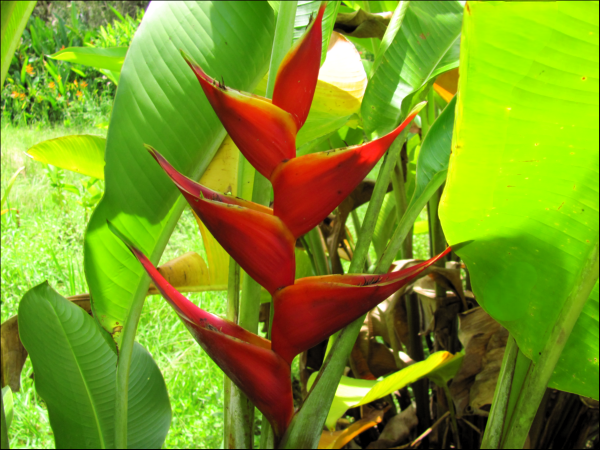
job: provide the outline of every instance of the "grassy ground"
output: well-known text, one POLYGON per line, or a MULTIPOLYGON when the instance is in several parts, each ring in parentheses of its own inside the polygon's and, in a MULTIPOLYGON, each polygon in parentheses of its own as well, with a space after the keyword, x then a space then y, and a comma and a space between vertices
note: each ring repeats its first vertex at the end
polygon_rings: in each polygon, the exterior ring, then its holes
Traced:
MULTIPOLYGON (((65 296, 88 292, 82 267, 83 255, 83 239, 88 212, 78 204, 76 196, 67 192, 62 203, 56 203, 56 189, 51 186, 43 165, 27 157, 24 152, 33 145, 44 140, 71 134, 105 135, 105 131, 93 127, 71 128, 16 128, 2 126, 1 180, 3 193, 9 179, 18 168, 24 166, 9 196, 7 206, 19 210, 3 216, 1 233, 2 265, 1 291, 2 295, 1 320, 5 320, 17 312, 19 301, 29 289, 46 280, 60 293, 65 296)), ((170 396, 173 410, 173 421, 164 448, 184 448, 192 445, 198 448, 214 448, 222 445, 222 373, 201 350, 164 300, 156 295, 147 298, 136 339, 149 350, 157 362, 164 376, 170 396)), ((15 394, 15 416, 10 432, 12 448, 54 448, 54 443, 44 403, 35 392, 30 361, 23 370, 21 391, 15 394)), ((196 224, 190 211, 185 210, 162 258, 163 262, 188 251, 204 252, 196 224)), ((190 299, 207 310, 217 314, 224 315, 226 298, 224 292, 208 292, 188 295, 190 299)), ((415 257, 428 258, 427 235, 415 236, 415 257)), ((84 177, 64 170, 64 182, 78 185, 84 177)), ((362 220, 366 209, 365 205, 358 213, 362 220)))

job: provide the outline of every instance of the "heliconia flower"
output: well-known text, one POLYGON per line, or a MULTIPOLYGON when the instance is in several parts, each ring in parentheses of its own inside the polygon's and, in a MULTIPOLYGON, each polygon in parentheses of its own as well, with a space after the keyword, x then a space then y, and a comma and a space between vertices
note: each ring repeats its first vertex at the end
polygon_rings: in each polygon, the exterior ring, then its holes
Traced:
POLYGON ((380 138, 362 145, 305 155, 282 163, 278 166, 271 177, 274 193, 273 213, 284 222, 295 237, 300 237, 318 224, 344 200, 368 174, 399 134, 414 118, 426 103, 423 102, 415 106, 406 119, 392 132, 380 138))
POLYGON ((203 349, 265 416, 273 427, 276 436, 281 437, 287 428, 293 416, 293 398, 290 380, 290 366, 280 356, 273 352, 269 341, 246 330, 234 323, 202 310, 186 298, 165 280, 148 258, 109 222, 108 226, 115 235, 121 239, 142 265, 163 296, 175 310, 188 329, 203 349))
POLYGON ((291 114, 272 104, 271 100, 262 97, 232 89, 208 76, 189 56, 182 52, 183 57, 196 75, 205 94, 223 125, 236 145, 256 170, 269 179, 273 171, 279 162, 296 157, 295 139, 297 132, 297 126, 291 114))
POLYGON ((252 278, 272 294, 279 288, 293 284, 295 276, 295 239, 282 221, 273 215, 270 208, 230 196, 217 193, 198 184, 177 172, 158 152, 147 145, 148 150, 178 187, 190 205, 211 233, 224 248, 252 278))
POLYGON ((306 121, 314 95, 321 61, 322 41, 322 20, 327 2, 322 2, 316 17, 304 34, 286 55, 280 65, 276 78, 273 94, 273 104, 292 114, 299 130, 306 121))
POLYGON ((272 349, 290 364, 296 355, 314 346, 370 310, 382 301, 407 284, 431 265, 451 251, 448 247, 444 252, 424 262, 403 270, 382 275, 359 274, 353 275, 335 275, 301 278, 292 285, 279 290, 273 295, 274 314, 272 328, 272 349))

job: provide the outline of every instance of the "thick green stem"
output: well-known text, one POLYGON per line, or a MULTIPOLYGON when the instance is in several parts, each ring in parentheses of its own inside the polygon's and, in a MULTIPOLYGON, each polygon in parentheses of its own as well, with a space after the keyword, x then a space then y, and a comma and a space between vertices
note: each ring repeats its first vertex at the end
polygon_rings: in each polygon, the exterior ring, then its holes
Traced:
POLYGON ((0 393, 0 409, 1 419, 0 442, 2 450, 9 449, 8 429, 7 424, 4 406, 2 393, 0 393))
MULTIPOLYGON (((134 346, 136 332, 142 310, 144 305, 145 295, 135 295, 128 319, 125 323, 122 334, 122 340, 118 359, 116 377, 116 388, 115 411, 114 417, 115 423, 115 448, 120 449, 127 449, 128 415, 128 396, 129 378, 132 354, 134 346)), ((142 283, 138 289, 147 291, 148 287, 148 283, 142 283)))
POLYGON ((503 443, 502 448, 523 448, 528 433, 553 371, 575 324, 598 278, 599 265, 598 260, 598 240, 590 252, 574 286, 565 301, 559 316, 554 324, 538 359, 528 374, 516 404, 514 412, 503 443))
MULTIPOLYGON (((253 410, 253 406, 246 396, 237 388, 226 375, 224 378, 224 448, 238 448, 247 447, 252 441, 252 428, 248 428, 248 418, 253 410)), ((238 323, 239 314, 240 268, 238 264, 230 256, 229 265, 228 294, 227 303, 227 318, 233 322, 238 323)))
POLYGON ((508 339, 493 399, 490 413, 485 430, 481 446, 482 449, 498 449, 501 441, 505 420, 507 413, 512 381, 514 376, 517 357, 519 350, 515 340, 511 334, 508 339))
MULTIPOLYGON (((282 61, 292 44, 293 30, 297 6, 297 2, 281 2, 278 13, 266 91, 266 98, 272 98, 277 72, 282 61)), ((239 316, 239 325, 255 334, 258 330, 261 287, 256 281, 246 275, 243 282, 239 316)), ((271 187, 269 181, 259 173, 255 171, 252 201, 259 204, 269 205, 271 187)), ((252 448, 254 413, 254 407, 250 404, 246 412, 241 411, 236 415, 245 422, 241 425, 245 441, 243 445, 236 443, 235 448, 252 448)), ((265 419, 263 423, 266 431, 269 422, 265 419)), ((230 438, 235 431, 231 429, 230 438)))
MULTIPOLYGON (((439 203, 443 189, 443 185, 437 189, 428 202, 428 213, 429 227, 431 240, 430 257, 432 257, 444 251, 446 247, 446 241, 439 217, 438 213, 439 203)), ((441 298, 446 297, 446 289, 442 286, 436 283, 436 297, 441 298)), ((435 264, 440 267, 444 267, 445 257, 442 259, 435 264)))
MULTIPOLYGON (((310 392, 301 409, 296 415, 281 442, 281 448, 315 448, 318 443, 324 423, 348 358, 364 320, 362 316, 343 329, 339 334, 325 360, 321 370, 310 392)), ((349 273, 360 273, 364 268, 378 215, 389 184, 392 171, 408 133, 407 128, 398 137, 387 152, 376 182, 374 190, 360 232, 350 267, 349 273)))

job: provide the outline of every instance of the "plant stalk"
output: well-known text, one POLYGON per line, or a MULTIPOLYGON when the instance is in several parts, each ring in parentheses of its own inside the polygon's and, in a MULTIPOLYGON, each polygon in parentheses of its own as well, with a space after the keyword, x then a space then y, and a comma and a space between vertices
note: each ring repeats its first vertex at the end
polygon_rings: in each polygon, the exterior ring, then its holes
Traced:
MULTIPOLYGON (((272 98, 277 72, 282 61, 292 44, 293 30, 297 6, 296 0, 291 2, 281 2, 278 14, 270 63, 266 94, 266 98, 272 98)), ((239 312, 239 325, 251 332, 257 333, 259 320, 261 286, 254 280, 246 274, 242 284, 242 294, 239 312)), ((241 405, 241 411, 229 412, 244 422, 237 427, 242 429, 244 442, 235 442, 234 448, 253 448, 254 407, 248 400, 248 407, 241 405)), ((254 182, 252 196, 252 202, 268 206, 270 198, 271 186, 268 180, 258 172, 254 170, 254 182)), ((266 429, 270 428, 267 420, 263 420, 263 433, 267 435, 266 429)), ((230 428, 228 438, 242 431, 230 428)), ((240 391, 236 388, 233 392, 240 391)), ((229 445, 226 440, 225 446, 229 445)))
POLYGON ((311 230, 304 236, 309 248, 313 258, 314 263, 316 270, 316 275, 325 275, 330 274, 329 266, 325 251, 320 234, 317 226, 311 230))
MULTIPOLYGON (((405 295, 407 318, 409 333, 409 345, 408 352, 410 357, 416 362, 425 360, 422 338, 419 333, 420 325, 419 300, 416 293, 405 295)), ((419 433, 422 433, 430 427, 431 423, 431 419, 429 403, 429 380, 425 378, 415 382, 412 385, 417 411, 418 424, 417 429, 419 433)), ((423 446, 427 449, 428 443, 428 437, 424 438, 423 446)))
POLYGON ((515 407, 514 412, 503 441, 502 448, 523 448, 528 433, 553 371, 575 324, 598 278, 599 268, 599 245, 597 240, 594 248, 589 252, 586 262, 577 277, 578 281, 567 297, 558 318, 553 326, 539 358, 527 375, 515 407))
POLYGON ((456 414, 454 404, 448 387, 445 383, 442 387, 448 404, 448 409, 450 414, 451 422, 451 426, 455 442, 456 448, 460 449, 462 448, 460 442, 458 428, 456 418, 456 414))
MULTIPOLYGON (((349 355, 353 347, 364 320, 363 316, 341 330, 330 351, 327 355, 314 385, 300 410, 295 416, 280 444, 280 448, 316 448, 321 434, 322 427, 326 418, 349 355)), ((350 267, 348 273, 360 273, 364 268, 378 215, 388 188, 392 172, 408 133, 406 128, 396 139, 388 151, 382 164, 359 236, 350 267)))
POLYGON ((119 348, 116 377, 116 387, 115 410, 114 421, 115 419, 115 449, 127 449, 128 431, 128 397, 129 379, 132 354, 134 346, 136 333, 145 299, 145 295, 138 295, 140 290, 147 291, 149 284, 149 279, 148 275, 144 275, 148 282, 140 284, 130 311, 128 319, 125 323, 122 334, 121 348, 119 348))
POLYGON ((9 446, 8 430, 4 406, 2 393, 0 393, 0 409, 1 419, 0 442, 2 450, 11 448, 9 446))
MULTIPOLYGON (((224 448, 242 448, 252 444, 252 431, 248 432, 247 425, 248 418, 253 411, 253 405, 248 399, 232 382, 226 375, 224 378, 224 448)), ((241 269, 234 259, 230 257, 229 264, 228 292, 227 305, 227 318, 233 322, 238 324, 240 293, 240 275, 241 269)))
POLYGON ((507 415, 512 383, 515 371, 517 357, 519 350, 513 335, 509 335, 495 391, 490 413, 484 433, 483 439, 481 445, 481 449, 498 449, 502 438, 505 419, 507 415))

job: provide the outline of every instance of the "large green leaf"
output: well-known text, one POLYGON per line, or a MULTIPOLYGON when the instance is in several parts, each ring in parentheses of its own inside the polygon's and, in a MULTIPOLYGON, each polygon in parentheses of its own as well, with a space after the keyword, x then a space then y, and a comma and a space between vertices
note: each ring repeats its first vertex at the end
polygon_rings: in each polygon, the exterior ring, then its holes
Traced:
POLYGON ((28 150, 27 154, 34 158, 35 160, 73 171, 99 179, 104 179, 104 152, 106 144, 106 139, 102 137, 87 135, 73 135, 47 140, 35 145, 28 150))
MULTIPOLYGON (((355 379, 343 376, 336 390, 335 396, 325 423, 329 429, 334 429, 337 421, 344 414, 347 409, 369 403, 386 396, 424 377, 428 377, 437 384, 442 385, 452 379, 462 364, 463 354, 459 353, 455 355, 445 351, 432 353, 426 360, 418 362, 388 376, 380 381, 355 379)), ((315 372, 310 377, 308 383, 309 390, 319 372, 315 372)))
MULTIPOLYGON (((457 113, 447 185, 440 206, 440 218, 449 243, 474 240, 458 252, 468 265, 478 302, 513 335, 524 354, 536 362, 570 291, 583 282, 577 275, 598 244, 598 2, 519 3, 482 2, 468 4, 463 31, 457 113)), ((598 398, 598 299, 596 291, 590 298, 565 347, 550 383, 555 388, 598 398)))
POLYGON ((121 71, 128 47, 95 48, 89 47, 69 47, 50 55, 50 58, 57 60, 67 61, 71 63, 75 63, 106 70, 117 73, 121 71))
POLYGON ((194 179, 199 179, 225 137, 225 132, 207 100, 196 78, 179 53, 181 48, 189 54, 212 76, 237 89, 251 91, 267 70, 274 31, 273 11, 267 2, 230 3, 226 2, 159 2, 151 4, 133 40, 123 67, 108 134, 105 161, 105 195, 90 220, 85 239, 85 269, 97 318, 120 344, 120 328, 126 326, 133 301, 143 298, 150 282, 140 265, 105 226, 107 219, 133 239, 156 265, 185 204, 176 188, 144 148, 145 143, 157 148, 176 168, 194 179))
POLYGON ((36 1, 1 1, 1 40, 0 55, 1 67, 1 79, 0 88, 2 88, 13 56, 21 37, 22 33, 35 6, 36 1))
MULTIPOLYGON (((407 112, 411 105, 420 102, 422 98, 413 98, 413 94, 429 81, 443 71, 456 67, 458 55, 455 48, 455 42, 459 39, 463 9, 461 2, 451 1, 437 2, 402 2, 397 8, 383 40, 371 73, 369 83, 362 106, 362 114, 366 132, 373 137, 380 136, 390 131, 398 125, 403 114, 407 112), (409 97, 411 101, 405 101, 409 97)), ((426 93, 424 89, 417 97, 421 97, 426 93)))
MULTIPOLYGON (((19 307, 19 331, 22 342, 29 354, 34 368, 36 390, 46 403, 57 448, 114 448, 114 413, 117 357, 111 337, 84 310, 65 299, 44 282, 30 290, 23 298, 19 307)), ((129 390, 128 430, 129 448, 161 448, 170 425, 171 411, 167 390, 161 373, 151 356, 144 348, 136 344, 133 354, 129 390)))

